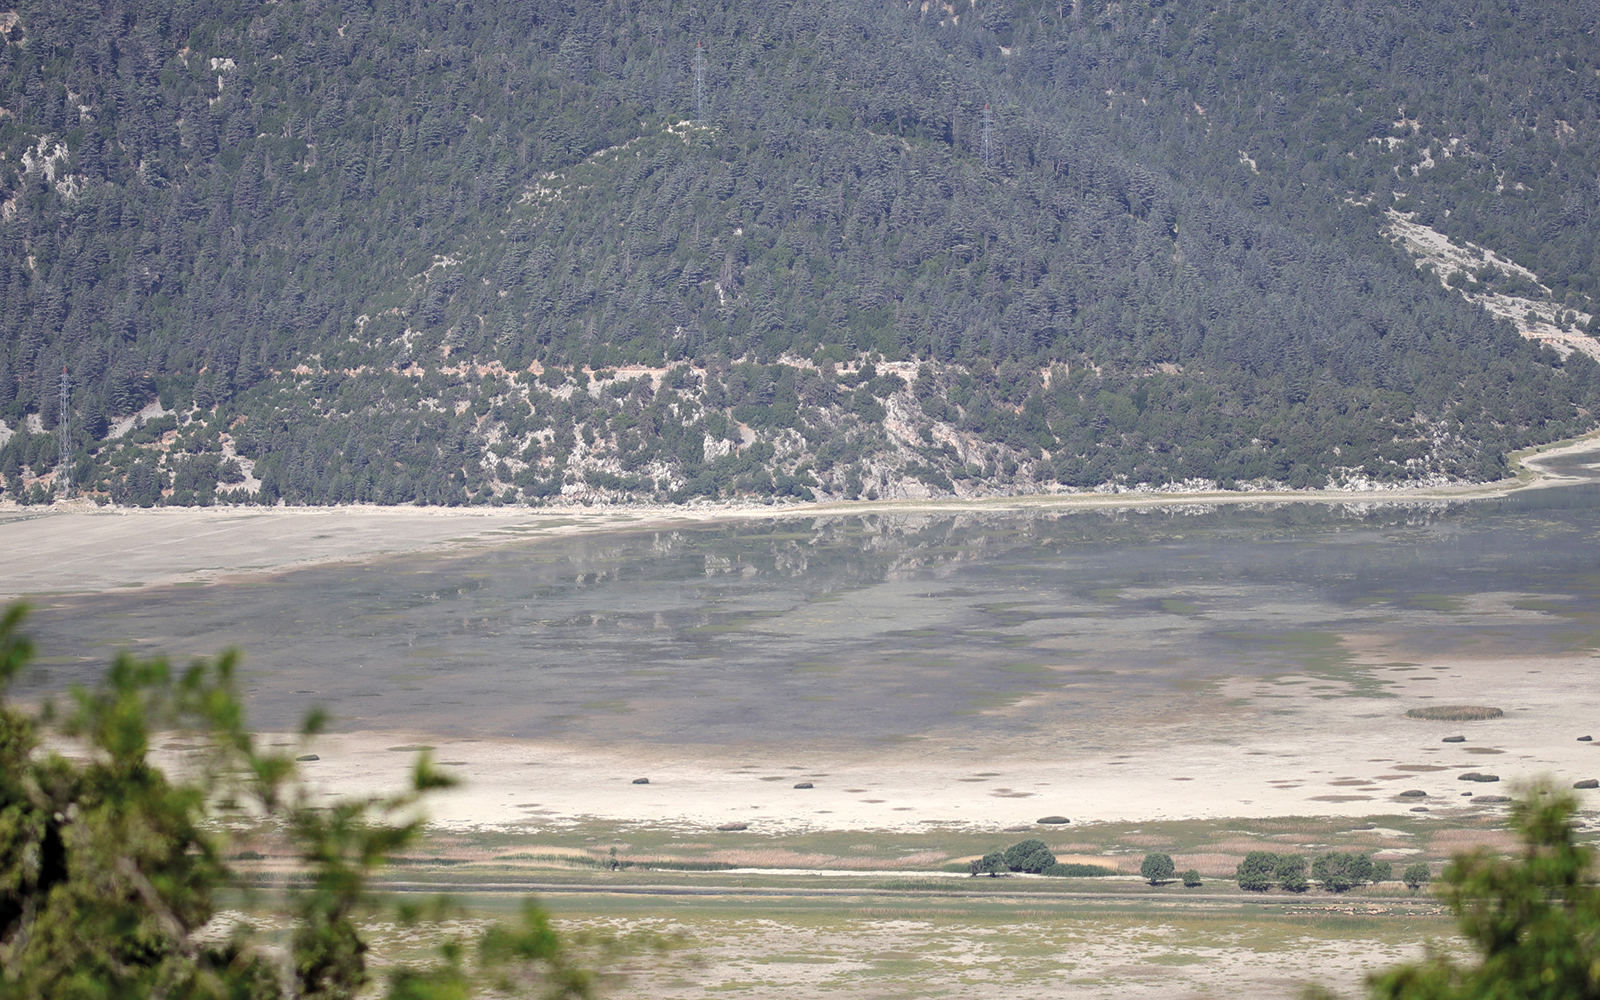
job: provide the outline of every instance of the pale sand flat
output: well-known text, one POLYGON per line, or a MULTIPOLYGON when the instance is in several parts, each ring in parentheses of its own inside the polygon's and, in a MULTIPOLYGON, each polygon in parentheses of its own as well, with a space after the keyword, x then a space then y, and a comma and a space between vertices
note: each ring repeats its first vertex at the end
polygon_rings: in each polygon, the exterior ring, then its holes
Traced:
MULTIPOLYGON (((425 742, 435 746, 434 759, 465 784, 431 799, 427 810, 436 826, 448 829, 546 830, 585 820, 704 829, 744 821, 752 833, 866 829, 913 831, 947 826, 997 831, 1053 814, 1068 816, 1074 825, 1032 827, 1045 840, 1068 842, 1075 826, 1088 822, 1303 815, 1361 816, 1405 813, 1421 802, 1432 818, 1450 819, 1473 807, 1469 796, 1512 794, 1522 781, 1549 774, 1562 786, 1600 774, 1600 748, 1576 739, 1595 728, 1591 656, 1554 658, 1421 661, 1422 671, 1394 674, 1396 698, 1319 698, 1309 692, 1281 696, 1232 718, 1168 720, 1124 728, 1121 739, 1086 752, 1069 735, 1001 745, 956 747, 938 738, 861 753, 828 748, 694 747, 617 743, 601 746, 545 741, 440 739, 417 733, 358 732, 325 734, 310 745, 320 760, 302 766, 312 785, 331 794, 356 795, 401 788, 416 754, 390 749, 425 742), (1466 724, 1404 720, 1404 708, 1439 700, 1503 707, 1506 718, 1466 724), (1457 776, 1467 770, 1499 774, 1497 784, 1464 783, 1457 776), (1459 732, 1469 737, 1465 744, 1441 744, 1441 737, 1459 732), (1398 797, 1410 788, 1427 791, 1427 799, 1398 797), (796 780, 811 780, 813 789, 793 789, 796 780)), ((1248 697, 1259 679, 1237 679, 1223 695, 1248 697)), ((1600 811, 1600 791, 1577 792, 1586 813, 1600 811)))

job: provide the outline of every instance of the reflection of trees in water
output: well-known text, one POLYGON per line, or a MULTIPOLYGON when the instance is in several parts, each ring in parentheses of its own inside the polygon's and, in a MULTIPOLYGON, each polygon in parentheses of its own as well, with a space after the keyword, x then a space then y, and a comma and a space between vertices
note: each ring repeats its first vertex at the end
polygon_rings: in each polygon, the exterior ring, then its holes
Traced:
MULTIPOLYGON (((1085 552, 1121 544, 1142 544, 1192 532, 1227 527, 1242 516, 1247 523, 1231 525, 1233 529, 1272 533, 1326 524, 1330 514, 1325 508, 1286 521, 1261 518, 1273 509, 1263 504, 1256 510, 1197 504, 1165 508, 1133 508, 1064 512, 996 511, 949 514, 905 513, 815 516, 803 519, 737 523, 733 526, 660 532, 651 537, 650 552, 660 558, 690 551, 703 562, 705 575, 756 573, 795 577, 821 574, 836 586, 944 575, 952 568, 997 559, 1022 551, 1037 556, 1061 555, 1075 549, 1085 552)), ((1372 511, 1352 510, 1349 515, 1370 521, 1372 511)))

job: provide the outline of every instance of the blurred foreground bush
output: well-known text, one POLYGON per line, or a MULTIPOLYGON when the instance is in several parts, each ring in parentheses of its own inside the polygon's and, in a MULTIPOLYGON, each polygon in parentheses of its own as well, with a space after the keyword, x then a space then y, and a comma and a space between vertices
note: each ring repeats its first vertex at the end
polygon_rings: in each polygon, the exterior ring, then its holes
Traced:
MULTIPOLYGON (((31 660, 32 646, 19 632, 25 610, 13 606, 0 619, 0 998, 146 998, 256 1000, 354 997, 373 981, 356 918, 370 909, 370 879, 392 854, 416 841, 424 827, 417 805, 424 793, 451 784, 421 755, 408 790, 392 796, 314 803, 295 774, 294 752, 261 752, 247 730, 234 676, 237 656, 231 652, 176 673, 164 662, 118 654, 99 689, 73 689, 69 712, 27 712, 4 700, 6 689, 31 660), (224 853, 228 827, 274 825, 298 852, 304 870, 281 901, 278 923, 292 927, 283 945, 264 944, 240 924, 221 942, 207 924, 217 915, 219 891, 240 885, 224 853), (165 773, 147 759, 152 733, 175 729, 203 738, 199 765, 180 778, 165 773), (44 743, 74 747, 69 758, 44 743)), ((529 900, 518 927, 493 927, 474 943, 440 934, 439 960, 424 968, 396 968, 388 973, 389 996, 414 1000, 469 997, 479 990, 575 999, 594 995, 597 974, 579 964, 538 905, 529 900)), ((308 737, 321 729, 322 717, 314 712, 302 731, 308 737)))
MULTIPOLYGON (((1477 955, 1469 964, 1433 948, 1424 961, 1403 965, 1370 978, 1371 995, 1382 1000, 1595 1000, 1600 997, 1600 888, 1594 883, 1594 851, 1576 841, 1576 800, 1547 782, 1535 785, 1511 805, 1511 825, 1521 840, 1521 849, 1513 856, 1497 855, 1481 848, 1456 856, 1444 871, 1439 892, 1457 918, 1459 929, 1477 955)), ((1418 863, 1407 870, 1403 879, 1413 887, 1428 881, 1427 866, 1418 863)), ((1308 1000, 1332 997, 1325 990, 1312 989, 1308 1000)))

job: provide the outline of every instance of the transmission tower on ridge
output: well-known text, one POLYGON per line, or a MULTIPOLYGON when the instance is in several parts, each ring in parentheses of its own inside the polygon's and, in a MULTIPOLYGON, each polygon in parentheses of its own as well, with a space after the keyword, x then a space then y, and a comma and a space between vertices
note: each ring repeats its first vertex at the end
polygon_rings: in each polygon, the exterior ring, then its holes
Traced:
POLYGON ((64 366, 61 372, 59 390, 60 394, 58 427, 59 439, 58 479, 63 497, 71 492, 70 464, 70 382, 67 368, 64 366))
POLYGON ((696 119, 696 123, 703 123, 705 118, 705 107, 704 80, 705 66, 702 43, 697 42, 694 67, 696 119))
POLYGON ((983 112, 981 140, 981 153, 983 165, 986 170, 990 168, 992 163, 992 117, 989 104, 986 102, 983 112))

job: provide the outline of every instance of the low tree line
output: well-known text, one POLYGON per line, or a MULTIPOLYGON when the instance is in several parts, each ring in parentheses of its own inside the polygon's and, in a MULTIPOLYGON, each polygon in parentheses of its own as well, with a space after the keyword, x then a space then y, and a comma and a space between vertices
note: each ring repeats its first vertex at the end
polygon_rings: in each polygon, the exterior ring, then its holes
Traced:
MULTIPOLYGON (((1300 854, 1251 851, 1237 866, 1236 879, 1240 888, 1249 891, 1264 892, 1275 886, 1289 892, 1304 892, 1314 883, 1329 892, 1343 892, 1365 885, 1392 881, 1395 877, 1391 863, 1385 860, 1374 860, 1367 853, 1327 851, 1310 858, 1300 854)), ((1399 879, 1414 890, 1427 883, 1432 876, 1427 863, 1417 862, 1405 867, 1399 879)))

